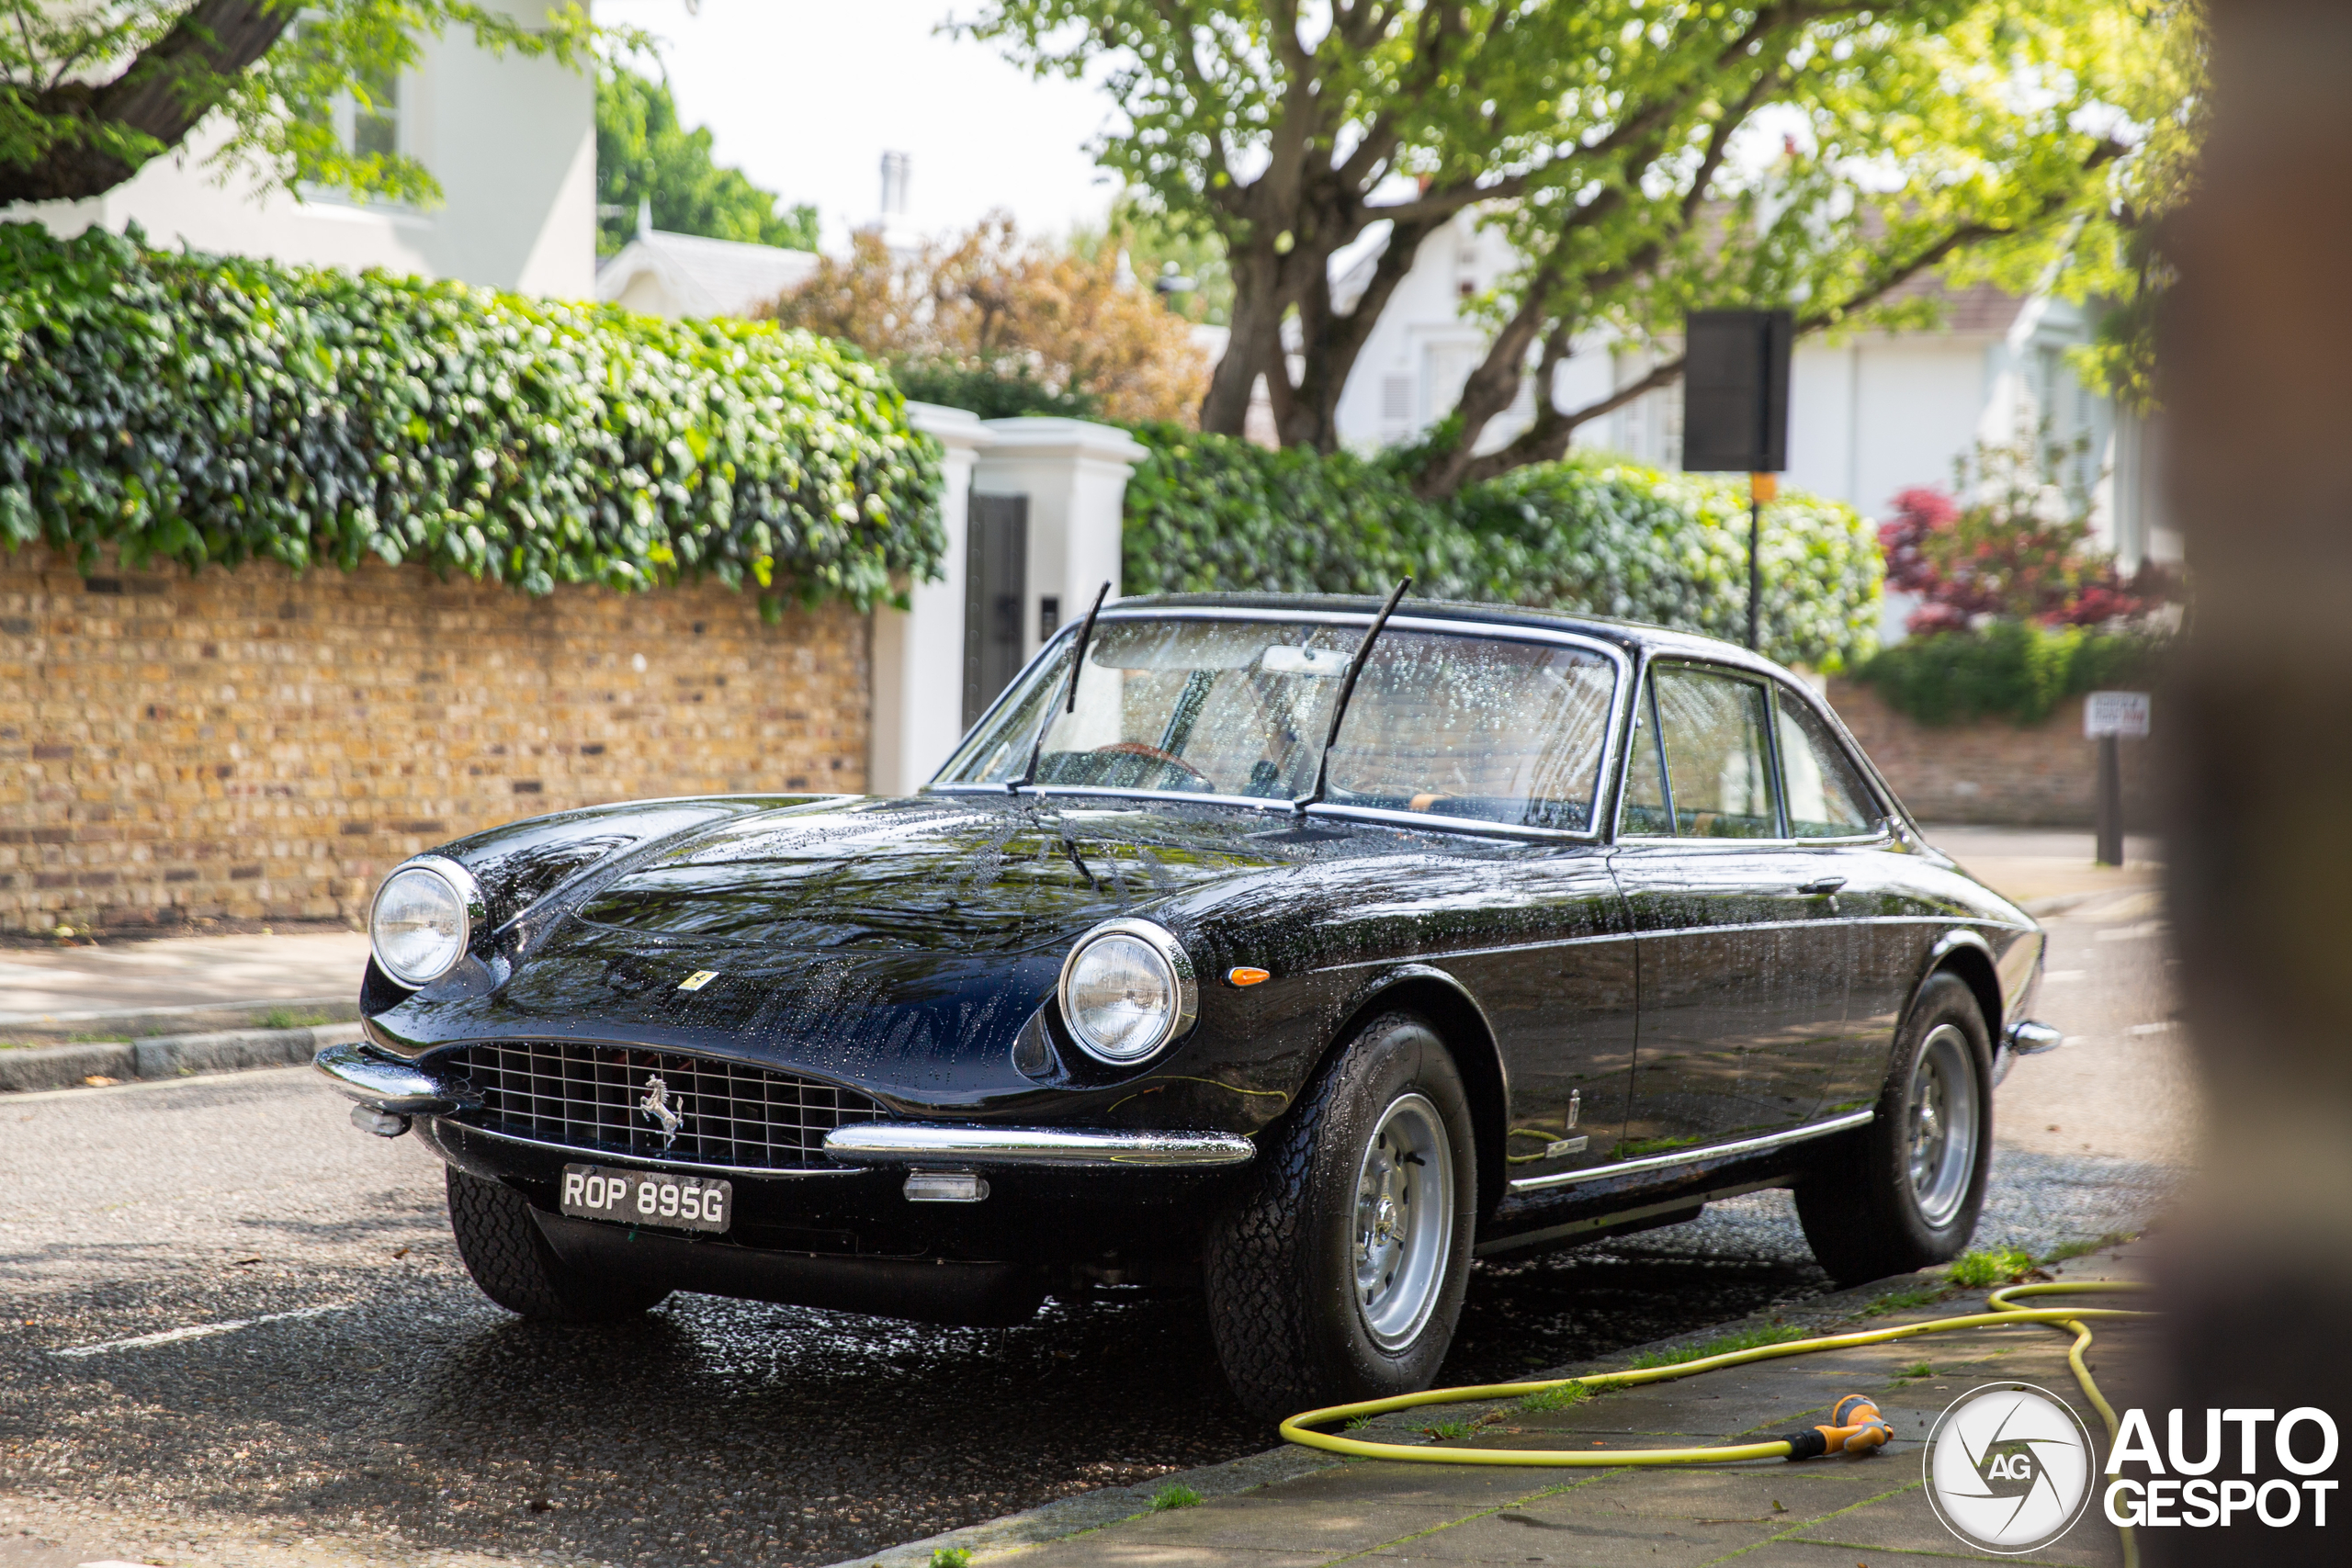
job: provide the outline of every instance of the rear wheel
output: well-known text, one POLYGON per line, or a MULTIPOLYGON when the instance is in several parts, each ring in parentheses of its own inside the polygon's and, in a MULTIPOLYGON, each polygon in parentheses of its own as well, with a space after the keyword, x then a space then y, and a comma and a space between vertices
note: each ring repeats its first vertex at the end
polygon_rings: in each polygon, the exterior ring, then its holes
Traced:
POLYGON ((1261 1415, 1281 1417, 1310 1406, 1419 1390, 1432 1382, 1450 1345, 1466 1285, 1476 1208, 1475 1146, 1467 1098, 1450 1055, 1433 1030, 1417 1016, 1395 1012, 1368 1023, 1317 1075, 1285 1122, 1261 1139, 1251 1190, 1219 1219, 1208 1243, 1206 1281, 1212 1330, 1229 1382, 1243 1403, 1261 1415))
POLYGON ((478 1286, 495 1303, 525 1317, 546 1321, 582 1323, 617 1321, 642 1314, 668 1296, 667 1289, 593 1278, 562 1263, 547 1243, 522 1194, 500 1183, 478 1178, 451 1167, 447 1168, 448 1211, 459 1257, 478 1286))
POLYGON ((1947 1261, 1966 1247, 1978 1222, 1990 1162, 1992 1134, 1990 1052, 1987 1028, 1973 992, 1957 976, 1945 972, 1930 978, 1898 1033, 1892 1066, 1872 1124, 1829 1152, 1795 1193, 1799 1216, 1817 1260, 1842 1284, 1854 1284, 1947 1261))

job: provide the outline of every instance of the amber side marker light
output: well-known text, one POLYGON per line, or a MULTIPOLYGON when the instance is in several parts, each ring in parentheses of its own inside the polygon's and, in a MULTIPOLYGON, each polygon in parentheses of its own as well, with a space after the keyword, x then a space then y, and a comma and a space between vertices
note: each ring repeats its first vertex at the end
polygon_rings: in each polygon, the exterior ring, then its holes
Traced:
POLYGON ((1227 976, 1228 983, 1238 987, 1244 987, 1256 985, 1271 978, 1270 972, 1262 968, 1245 966, 1238 966, 1228 970, 1227 976))

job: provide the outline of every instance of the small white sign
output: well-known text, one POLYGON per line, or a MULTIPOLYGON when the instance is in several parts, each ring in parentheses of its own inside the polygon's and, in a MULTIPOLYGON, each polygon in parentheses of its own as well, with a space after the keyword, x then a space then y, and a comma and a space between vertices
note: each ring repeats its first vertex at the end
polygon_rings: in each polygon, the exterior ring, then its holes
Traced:
POLYGON ((2146 693, 2114 691, 2090 692, 2085 705, 2085 732, 2087 739, 2103 737, 2144 738, 2150 734, 2151 694, 2146 693))

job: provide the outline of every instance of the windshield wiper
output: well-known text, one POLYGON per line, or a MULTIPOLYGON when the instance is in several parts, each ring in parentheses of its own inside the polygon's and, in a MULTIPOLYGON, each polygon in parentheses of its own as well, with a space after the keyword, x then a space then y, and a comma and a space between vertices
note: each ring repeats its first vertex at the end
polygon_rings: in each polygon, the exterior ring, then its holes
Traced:
POLYGON ((1293 803, 1295 812, 1303 818, 1308 808, 1323 800, 1326 791, 1329 753, 1335 744, 1354 687, 1375 641, 1412 581, 1408 575, 1398 581, 1363 637, 1344 674, 1318 762, 1312 792, 1298 797, 1293 803))
MULTIPOLYGON (((1069 679, 1063 711, 1074 714, 1079 680, 1083 660, 1099 613, 1113 583, 1106 580, 1102 585, 1075 642, 1069 679)), ((1008 794, 1016 795, 1023 787, 1033 787, 1045 738, 1054 719, 1054 708, 1049 705, 1035 733, 1026 766, 1020 778, 1007 783, 1008 794)))

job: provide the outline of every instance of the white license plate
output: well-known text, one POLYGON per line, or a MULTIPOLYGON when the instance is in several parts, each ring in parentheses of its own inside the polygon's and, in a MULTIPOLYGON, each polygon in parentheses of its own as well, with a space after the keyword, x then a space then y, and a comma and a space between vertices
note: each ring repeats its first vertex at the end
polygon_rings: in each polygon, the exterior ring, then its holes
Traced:
POLYGON ((606 1220, 637 1225, 705 1232, 725 1232, 732 1215, 732 1186, 728 1180, 662 1172, 608 1168, 589 1165, 567 1165, 563 1171, 560 1210, 568 1216, 606 1220))

